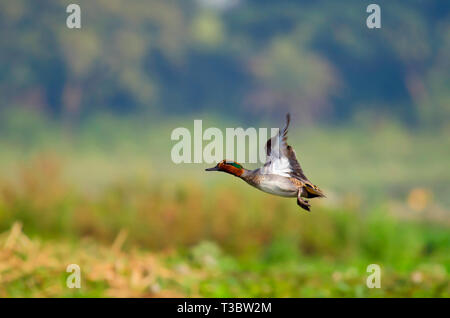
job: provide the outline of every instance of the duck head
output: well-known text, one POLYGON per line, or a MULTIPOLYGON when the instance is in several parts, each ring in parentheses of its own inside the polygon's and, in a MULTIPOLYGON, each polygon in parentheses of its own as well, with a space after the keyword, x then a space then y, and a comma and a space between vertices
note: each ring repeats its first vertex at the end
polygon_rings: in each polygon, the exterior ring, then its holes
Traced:
POLYGON ((217 166, 210 168, 204 170, 206 171, 222 171, 236 176, 239 177, 244 173, 244 169, 242 165, 234 161, 227 160, 223 160, 216 165, 217 166))

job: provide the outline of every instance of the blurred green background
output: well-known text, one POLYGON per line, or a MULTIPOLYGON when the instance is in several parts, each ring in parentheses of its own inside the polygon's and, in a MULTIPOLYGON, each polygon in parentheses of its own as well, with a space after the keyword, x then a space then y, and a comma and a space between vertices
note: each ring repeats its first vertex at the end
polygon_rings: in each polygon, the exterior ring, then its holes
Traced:
POLYGON ((366 28, 366 8, 371 1, 314 1, 216 0, 178 1, 103 0, 51 1, 14 0, 0 2, 0 297, 9 297, 349 297, 450 297, 450 168, 450 3, 443 1, 377 1, 381 8, 382 29, 366 28), (203 119, 203 127, 280 127, 288 110, 293 116, 289 139, 308 177, 328 194, 326 199, 313 201, 313 213, 305 213, 294 201, 264 194, 225 174, 204 174, 205 164, 173 164, 170 157, 172 130, 180 126, 193 130, 193 119, 203 119), (66 28, 66 6, 73 1, 81 6, 82 29, 66 28), (66 288, 66 265, 79 263, 82 273, 82 289, 66 288), (366 288, 367 266, 374 263, 382 266, 381 289, 366 288))

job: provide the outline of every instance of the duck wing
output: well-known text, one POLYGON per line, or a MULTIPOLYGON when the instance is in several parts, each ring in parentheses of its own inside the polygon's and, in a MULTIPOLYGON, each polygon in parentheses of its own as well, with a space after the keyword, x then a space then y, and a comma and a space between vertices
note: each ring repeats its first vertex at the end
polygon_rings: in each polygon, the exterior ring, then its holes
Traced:
POLYGON ((269 139, 266 144, 266 162, 260 170, 261 174, 275 174, 287 177, 293 177, 305 181, 309 181, 307 177, 305 176, 301 167, 296 157, 295 151, 287 143, 287 135, 290 122, 290 114, 286 114, 286 124, 283 130, 279 131, 277 135, 269 139))

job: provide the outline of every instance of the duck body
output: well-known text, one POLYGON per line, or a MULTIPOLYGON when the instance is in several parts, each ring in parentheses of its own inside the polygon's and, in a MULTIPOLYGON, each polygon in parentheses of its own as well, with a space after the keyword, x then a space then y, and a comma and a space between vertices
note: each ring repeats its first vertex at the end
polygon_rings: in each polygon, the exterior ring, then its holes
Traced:
POLYGON ((240 177, 245 181, 252 186, 264 192, 275 195, 285 197, 297 197, 299 189, 290 178, 273 174, 267 174, 265 175, 260 173, 260 169, 255 169, 257 170, 247 171, 240 177))
POLYGON ((287 133, 290 121, 290 117, 287 113, 287 120, 285 128, 276 135, 268 140, 266 144, 266 162, 261 168, 253 170, 248 170, 244 168, 237 162, 226 160, 221 161, 213 168, 206 169, 206 171, 222 171, 233 175, 242 179, 250 185, 264 192, 283 197, 297 197, 297 204, 305 210, 310 211, 310 202, 304 198, 325 197, 324 193, 306 177, 300 165, 297 160, 295 152, 291 146, 287 145, 287 133))

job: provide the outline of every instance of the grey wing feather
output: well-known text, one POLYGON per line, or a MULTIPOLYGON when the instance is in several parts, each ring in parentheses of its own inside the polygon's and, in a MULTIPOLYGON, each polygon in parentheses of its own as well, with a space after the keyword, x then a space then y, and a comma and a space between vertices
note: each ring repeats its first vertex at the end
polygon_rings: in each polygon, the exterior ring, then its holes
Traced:
POLYGON ((275 136, 269 139, 266 144, 266 162, 260 171, 265 174, 276 174, 289 177, 293 177, 308 181, 307 177, 305 176, 301 167, 297 160, 295 152, 291 146, 287 145, 287 135, 290 122, 290 114, 287 114, 286 119, 286 124, 283 130, 281 131, 275 136))
POLYGON ((309 181, 309 180, 305 175, 296 157, 295 151, 293 150, 291 146, 288 145, 286 151, 286 155, 293 170, 293 172, 292 176, 303 180, 309 181))

